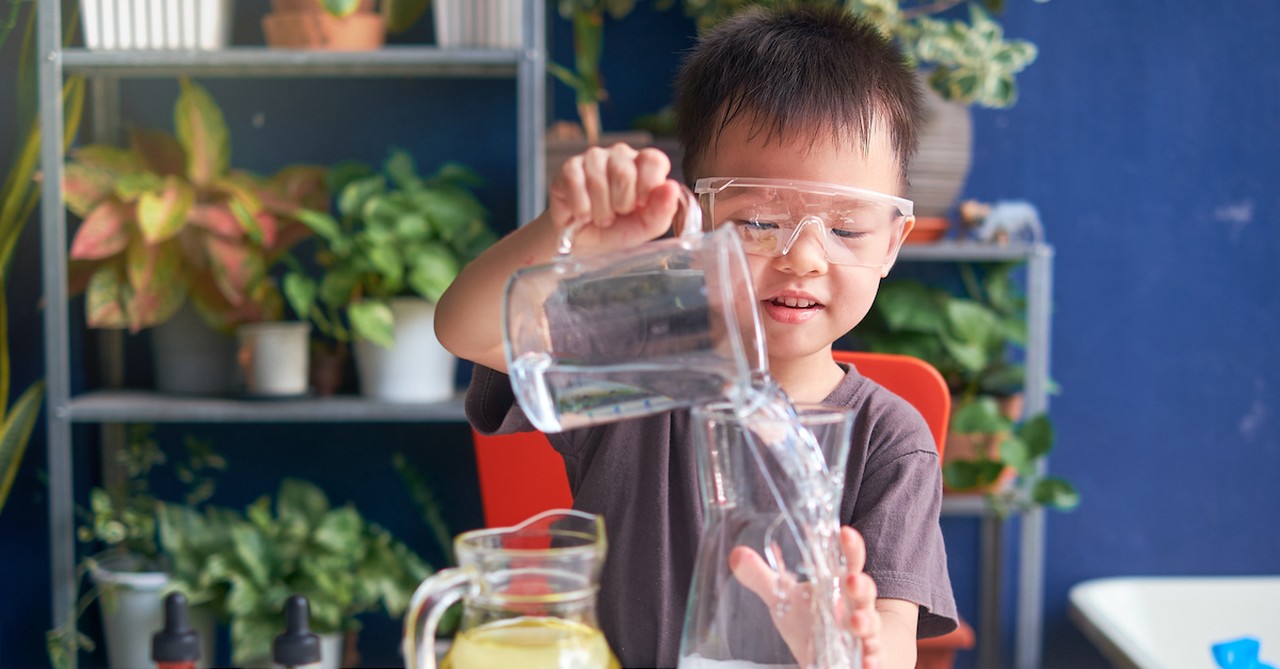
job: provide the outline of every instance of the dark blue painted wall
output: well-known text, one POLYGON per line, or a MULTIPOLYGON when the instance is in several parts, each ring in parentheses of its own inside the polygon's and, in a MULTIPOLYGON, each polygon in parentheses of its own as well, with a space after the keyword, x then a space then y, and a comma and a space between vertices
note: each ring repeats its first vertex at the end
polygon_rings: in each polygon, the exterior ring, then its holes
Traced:
MULTIPOLYGON (((1045 667, 1100 667, 1102 661, 1066 618, 1066 591, 1082 579, 1119 574, 1280 574, 1280 537, 1273 518, 1280 509, 1280 440, 1275 427, 1280 404, 1278 231, 1276 178, 1280 169, 1280 69, 1273 63, 1280 8, 1269 0, 1137 2, 1054 0, 1044 4, 1017 0, 1005 14, 1006 33, 1038 43, 1041 57, 1019 80, 1023 97, 1012 110, 975 110, 975 161, 965 194, 983 199, 1026 198, 1038 204, 1057 254, 1052 366, 1063 392, 1051 403, 1060 443, 1051 468, 1079 484, 1085 503, 1073 514, 1050 514, 1046 552, 1045 667)), ((298 160, 378 159, 387 144, 405 145, 426 161, 453 157, 473 164, 491 181, 486 193, 500 227, 508 227, 515 208, 510 88, 499 82, 269 82, 209 82, 232 126, 237 163, 264 171, 298 160)), ((271 489, 284 474, 317 479, 338 500, 350 499, 430 554, 431 543, 398 492, 386 459, 396 450, 411 452, 447 502, 450 521, 458 531, 479 523, 466 431, 405 426, 357 426, 332 432, 321 429, 205 429, 233 463, 219 496, 237 505, 271 489)), ((27 575, 0 588, 0 667, 38 667, 48 609, 42 436, 38 433, 0 526, 0 573, 27 575)), ((606 129, 623 129, 631 118, 665 104, 678 52, 688 45, 689 24, 675 13, 657 14, 644 6, 622 23, 609 25, 604 75, 613 99, 603 108, 606 129)), ((9 288, 16 382, 23 385, 40 374, 36 237, 25 237, 9 288)), ((949 522, 947 532, 962 610, 973 616, 973 542, 968 526, 949 522)), ((172 104, 172 83, 142 83, 127 88, 129 117, 165 124, 172 104)), ((372 622, 362 649, 371 661, 386 661, 394 628, 372 622)), ((554 59, 567 63, 568 33, 555 17, 554 59)), ((4 50, 0 92, 11 90, 12 45, 4 50)), ((0 110, 0 150, 13 141, 8 107, 0 110)), ((572 117, 572 99, 556 84, 556 115, 572 117)), ((82 489, 91 482, 91 450, 80 448, 82 489)), ((236 31, 240 43, 261 39, 250 17, 236 31)))

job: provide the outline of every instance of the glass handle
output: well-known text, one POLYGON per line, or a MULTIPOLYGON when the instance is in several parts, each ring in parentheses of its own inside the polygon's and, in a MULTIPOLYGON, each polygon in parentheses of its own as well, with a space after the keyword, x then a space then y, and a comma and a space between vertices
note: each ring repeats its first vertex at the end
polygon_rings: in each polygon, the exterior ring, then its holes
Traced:
POLYGON ((458 601, 473 584, 472 571, 458 568, 441 570, 421 583, 415 591, 406 610, 402 646, 402 651, 407 669, 436 669, 434 640, 439 621, 448 607, 458 601))

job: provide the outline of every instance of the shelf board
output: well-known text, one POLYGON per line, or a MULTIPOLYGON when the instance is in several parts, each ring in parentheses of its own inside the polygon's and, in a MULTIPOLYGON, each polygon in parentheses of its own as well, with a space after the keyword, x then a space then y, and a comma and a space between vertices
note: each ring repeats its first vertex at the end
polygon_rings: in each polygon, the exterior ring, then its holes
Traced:
POLYGON ((990 514, 984 495, 969 493, 945 493, 942 500, 941 517, 972 516, 982 517, 990 514))
POLYGON ((973 241, 943 241, 935 243, 903 244, 899 255, 900 259, 909 261, 964 262, 992 262, 1025 260, 1035 255, 1051 253, 1051 247, 1042 243, 1013 243, 1006 245, 989 244, 973 241))
POLYGON ((92 51, 85 49, 66 49, 61 53, 66 73, 92 76, 143 77, 167 77, 183 75, 206 77, 291 77, 392 76, 500 77, 513 76, 524 53, 518 50, 468 49, 444 49, 426 46, 389 46, 378 50, 354 52, 282 49, 263 47, 235 47, 214 51, 185 50, 181 51, 92 51))
POLYGON ((373 422, 465 422, 462 394, 439 403, 396 403, 353 396, 289 399, 233 399, 167 395, 154 392, 131 390, 92 391, 72 398, 68 405, 57 410, 58 417, 81 423, 168 422, 216 423, 373 422))

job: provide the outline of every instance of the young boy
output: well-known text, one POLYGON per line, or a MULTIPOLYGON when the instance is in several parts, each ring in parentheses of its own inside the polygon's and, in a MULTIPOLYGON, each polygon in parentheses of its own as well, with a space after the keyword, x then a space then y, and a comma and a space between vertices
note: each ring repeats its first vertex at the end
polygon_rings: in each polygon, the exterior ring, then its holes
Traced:
MULTIPOLYGON (((921 96, 913 72, 895 48, 873 28, 839 10, 798 9, 781 12, 743 11, 703 38, 684 63, 677 83, 676 106, 687 179, 697 187, 708 225, 734 225, 744 243, 764 324, 771 373, 793 401, 844 404, 857 410, 840 518, 847 526, 840 540, 850 572, 843 581, 849 626, 864 642, 864 666, 908 669, 915 665, 915 639, 954 630, 956 617, 939 526, 941 479, 935 446, 919 414, 904 401, 832 359, 832 344, 863 319, 913 222, 905 199, 907 161, 915 148, 921 96)), ((598 600, 599 622, 623 666, 631 667, 675 666, 702 515, 688 411, 675 411, 646 418, 547 435, 564 458, 576 508, 604 515, 610 548, 598 600)), ((478 362, 467 397, 468 418, 482 432, 507 432, 533 429, 512 398, 499 326, 504 283, 515 269, 551 259, 563 228, 580 225, 573 251, 578 254, 632 247, 667 233, 680 187, 668 178, 670 163, 662 152, 618 145, 590 150, 567 161, 552 183, 548 211, 508 236, 468 266, 438 304, 436 327, 441 342, 457 356, 478 362)), ((737 578, 767 601, 779 578, 753 553, 731 565, 737 578)), ((786 637, 786 621, 774 621, 786 637)))

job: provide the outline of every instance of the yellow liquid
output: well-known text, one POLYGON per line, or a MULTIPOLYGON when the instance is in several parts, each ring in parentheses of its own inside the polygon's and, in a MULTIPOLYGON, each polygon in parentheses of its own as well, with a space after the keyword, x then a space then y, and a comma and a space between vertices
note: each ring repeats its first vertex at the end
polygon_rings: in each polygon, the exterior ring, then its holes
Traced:
POLYGON ((442 663, 441 669, 619 669, 619 664, 611 652, 601 631, 582 624, 555 618, 522 617, 490 623, 459 633, 442 663))

